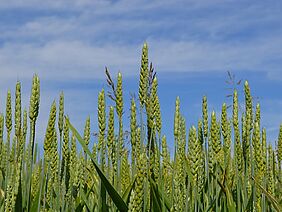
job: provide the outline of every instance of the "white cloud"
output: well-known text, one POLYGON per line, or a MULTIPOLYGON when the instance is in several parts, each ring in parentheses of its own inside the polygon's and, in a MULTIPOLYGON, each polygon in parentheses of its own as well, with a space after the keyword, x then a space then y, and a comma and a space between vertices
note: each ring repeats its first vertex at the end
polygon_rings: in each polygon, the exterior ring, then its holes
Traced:
MULTIPOLYGON (((42 45, 25 44, 17 43, 6 43, 0 50, 0 72, 3 77, 10 78, 16 76, 22 78, 30 77, 36 72, 42 77, 50 79, 58 79, 87 78, 95 79, 104 77, 104 67, 109 66, 115 72, 119 70, 126 76, 136 76, 139 70, 141 45, 114 45, 112 44, 99 46, 89 43, 81 41, 71 41, 55 40, 42 45)), ((274 64, 270 62, 281 50, 282 42, 280 38, 273 37, 270 44, 268 38, 240 45, 182 41, 178 42, 160 41, 152 39, 148 39, 149 47, 149 55, 150 61, 153 61, 157 71, 161 73, 168 72, 205 72, 210 71, 225 72, 228 70, 241 70, 257 72, 271 72, 270 76, 280 75, 280 63, 274 64)))
POLYGON ((36 0, 10 0, 9 2, 7 1, 1 1, 0 3, 0 7, 1 9, 22 8, 31 8, 52 9, 72 9, 74 10, 78 8, 90 6, 95 6, 104 5, 109 3, 109 1, 97 0, 59 0, 55 1, 51 0, 40 1, 36 0))
POLYGON ((249 33, 255 27, 259 28, 261 23, 267 25, 276 24, 279 16, 275 4, 268 6, 262 3, 258 4, 247 4, 242 1, 237 2, 217 0, 216 4, 209 1, 176 1, 148 1, 144 2, 123 0, 114 2, 102 1, 75 0, 71 1, 61 0, 55 2, 48 0, 40 4, 35 0, 22 1, 18 0, 12 0, 10 4, 4 2, 0 3, 2 10, 14 8, 27 9, 34 11, 46 8, 51 14, 37 15, 22 23, 9 28, 9 23, 5 23, 7 27, 0 36, 0 72, 3 78, 11 78, 16 76, 20 78, 30 78, 35 71, 42 77, 50 79, 93 78, 91 79, 104 77, 103 71, 105 66, 109 66, 115 72, 120 69, 127 76, 137 75, 139 69, 141 45, 144 40, 148 40, 150 51, 150 59, 155 65, 158 72, 199 72, 235 70, 267 72, 269 77, 279 75, 281 64, 281 32, 271 33, 266 31, 256 33, 245 40, 241 40, 240 34, 243 30, 249 33), (228 36, 239 33, 238 38, 228 40, 228 36), (61 14, 57 11, 72 12, 68 15, 61 14))

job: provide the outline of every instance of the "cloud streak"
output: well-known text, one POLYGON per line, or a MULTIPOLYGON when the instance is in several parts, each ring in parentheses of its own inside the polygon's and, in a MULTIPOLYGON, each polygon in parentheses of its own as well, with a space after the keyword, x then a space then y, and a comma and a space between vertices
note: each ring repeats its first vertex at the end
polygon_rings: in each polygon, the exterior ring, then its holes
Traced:
POLYGON ((1 10, 11 12, 17 10, 22 12, 31 11, 29 18, 25 21, 11 21, 1 26, 3 32, 0 36, 0 73, 7 77, 19 76, 20 78, 29 77, 35 72, 39 73, 41 77, 52 78, 102 78, 104 66, 109 66, 116 70, 121 68, 125 76, 137 75, 140 58, 140 51, 143 41, 147 40, 150 47, 150 57, 160 72, 219 72, 231 69, 266 72, 270 76, 277 75, 281 70, 282 51, 280 47, 282 43, 281 38, 282 32, 277 25, 282 25, 276 20, 282 16, 276 9, 280 6, 261 3, 252 5, 239 1, 219 1, 212 3, 205 1, 178 1, 174 4, 170 1, 148 1, 144 3, 124 0, 120 1, 87 1, 79 0, 73 1, 68 7, 65 0, 55 1, 47 1, 43 4, 35 3, 38 1, 28 0, 25 4, 15 0, 10 4, 0 3, 1 10), (40 10, 45 10, 41 15, 40 10))

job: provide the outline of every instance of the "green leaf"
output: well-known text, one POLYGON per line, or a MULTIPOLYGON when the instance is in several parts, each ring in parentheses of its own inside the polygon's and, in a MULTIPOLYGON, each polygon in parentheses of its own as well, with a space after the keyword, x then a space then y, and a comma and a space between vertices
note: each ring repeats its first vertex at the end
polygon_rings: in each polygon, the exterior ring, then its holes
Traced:
MULTIPOLYGON (((40 179, 40 188, 35 197, 33 201, 32 202, 30 211, 33 212, 37 212, 39 211, 40 201, 40 197, 42 193, 42 189, 44 193, 45 191, 45 186, 44 186, 46 182, 46 178, 44 177, 44 173, 42 172, 40 179)), ((41 160, 39 166, 40 171, 41 170, 42 162, 41 160)))
POLYGON ((21 180, 21 176, 20 174, 19 184, 18 191, 18 195, 17 193, 16 199, 15 210, 17 211, 21 211, 23 207, 22 202, 22 189, 21 180))
POLYGON ((252 189, 252 192, 248 201, 245 211, 253 211, 253 202, 254 202, 253 198, 254 194, 252 193, 254 192, 252 189))
POLYGON ((154 181, 150 178, 150 182, 152 189, 153 187, 153 192, 155 196, 159 201, 160 208, 162 208, 161 205, 162 207, 162 203, 160 202, 164 201, 165 207, 168 208, 166 209, 170 211, 171 209, 171 204, 168 200, 166 196, 163 192, 161 193, 158 188, 158 187, 154 181))
POLYGON ((122 212, 126 212, 128 211, 128 207, 121 197, 111 184, 103 173, 102 171, 96 163, 94 158, 87 146, 84 140, 70 122, 68 118, 66 116, 66 121, 67 121, 71 130, 75 136, 82 146, 83 149, 88 155, 90 157, 93 164, 101 180, 102 184, 105 188, 111 198, 118 209, 119 210, 122 212))
POLYGON ((254 177, 251 178, 254 180, 254 181, 266 196, 273 206, 277 211, 282 211, 282 209, 279 205, 278 201, 268 192, 258 183, 254 177))
POLYGON ((153 195, 151 196, 153 196, 152 203, 153 207, 153 211, 158 212, 162 211, 161 206, 160 198, 159 197, 156 192, 154 188, 152 190, 153 195))
POLYGON ((133 181, 128 187, 125 191, 122 197, 124 201, 128 204, 129 202, 130 195, 132 190, 134 186, 135 180, 136 182, 136 176, 133 181))
POLYGON ((84 204, 88 211, 91 211, 88 199, 90 193, 89 190, 85 196, 85 194, 83 190, 84 189, 80 189, 80 194, 84 203, 84 204))
POLYGON ((83 205, 80 203, 79 203, 75 210, 75 212, 82 212, 83 210, 83 206, 85 205, 83 205))

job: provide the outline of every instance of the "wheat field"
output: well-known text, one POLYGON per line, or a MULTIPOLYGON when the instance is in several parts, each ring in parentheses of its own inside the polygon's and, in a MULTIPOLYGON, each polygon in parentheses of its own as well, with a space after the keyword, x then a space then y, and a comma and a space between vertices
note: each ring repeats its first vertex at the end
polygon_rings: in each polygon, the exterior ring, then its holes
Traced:
POLYGON ((93 138, 89 116, 85 121, 83 134, 79 133, 64 110, 64 93, 60 94, 59 102, 52 102, 44 140, 39 142, 43 144, 44 153, 42 157, 38 157, 40 151, 36 138, 36 125, 40 107, 40 78, 35 74, 33 78, 28 111, 22 109, 20 81, 16 83, 15 104, 12 103, 11 91, 7 91, 6 110, 0 114, 0 211, 7 211, 104 211, 135 211, 139 212, 184 211, 282 211, 282 124, 277 137, 277 145, 267 141, 266 129, 261 127, 260 104, 254 105, 250 87, 247 80, 244 84, 244 111, 239 110, 238 94, 235 89, 232 95, 233 100, 231 117, 228 117, 227 105, 223 102, 220 114, 209 110, 207 96, 202 97, 202 118, 189 129, 186 129, 186 123, 182 111, 180 98, 176 97, 173 129, 174 141, 167 141, 165 134, 170 132, 162 132, 162 123, 161 108, 158 93, 158 81, 154 70, 148 58, 148 46, 145 42, 142 49, 138 97, 131 100, 129 121, 124 116, 124 106, 122 73, 118 73, 115 81, 106 68, 106 78, 111 94, 107 96, 103 88, 97 97, 98 105, 98 136, 93 138), (130 123, 130 146, 125 145, 125 122, 130 123), (114 105, 106 105, 106 97, 114 100, 114 105))

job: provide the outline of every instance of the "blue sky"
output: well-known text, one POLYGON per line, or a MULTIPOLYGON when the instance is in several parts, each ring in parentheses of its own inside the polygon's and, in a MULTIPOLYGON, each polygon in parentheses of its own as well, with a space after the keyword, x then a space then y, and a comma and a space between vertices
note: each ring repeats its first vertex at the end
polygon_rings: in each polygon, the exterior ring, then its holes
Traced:
MULTIPOLYGON (((159 92, 164 124, 164 132, 172 145, 173 115, 175 98, 180 95, 182 112, 185 116, 188 128, 201 117, 201 100, 203 95, 207 95, 210 109, 219 112, 223 102, 229 101, 225 96, 228 92, 226 82, 228 70, 235 74, 237 79, 249 80, 253 96, 258 96, 262 109, 262 126, 267 127, 268 141, 274 142, 278 134, 278 129, 282 119, 282 39, 282 1, 249 1, 217 0, 213 1, 203 0, 145 1, 123 0, 112 1, 90 0, 47 0, 43 1, 33 0, 0 1, 0 111, 4 112, 6 93, 9 87, 13 92, 17 80, 22 81, 23 93, 23 103, 27 108, 32 76, 36 72, 41 78, 41 105, 38 126, 38 143, 43 141, 50 105, 54 99, 58 100, 60 90, 65 92, 66 112, 81 131, 86 117, 90 114, 92 122, 92 131, 97 131, 97 93, 103 88, 107 89, 104 71, 106 65, 114 77, 119 70, 123 73, 125 92, 125 117, 129 117, 129 106, 130 94, 138 92, 138 78, 142 43, 147 40, 149 47, 149 60, 153 62, 159 81, 159 92)), ((242 87, 238 87, 239 91, 242 100, 242 87)), ((108 106, 112 103, 109 99, 108 106)))

